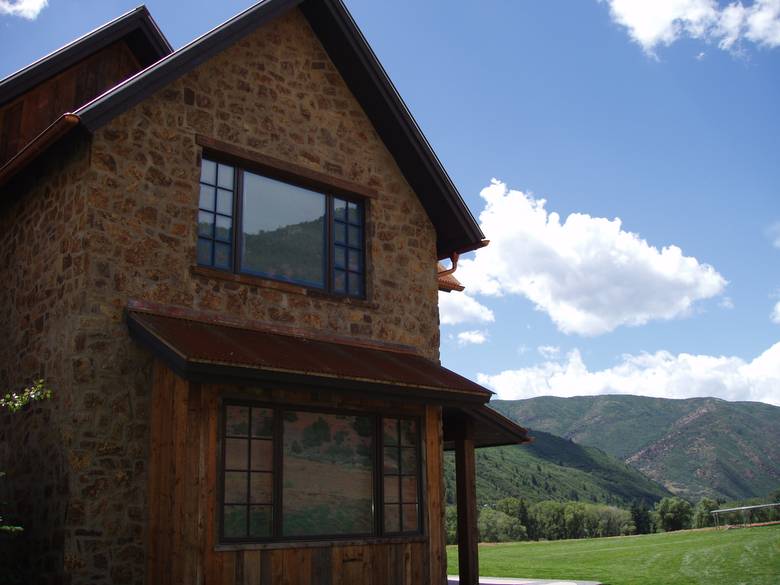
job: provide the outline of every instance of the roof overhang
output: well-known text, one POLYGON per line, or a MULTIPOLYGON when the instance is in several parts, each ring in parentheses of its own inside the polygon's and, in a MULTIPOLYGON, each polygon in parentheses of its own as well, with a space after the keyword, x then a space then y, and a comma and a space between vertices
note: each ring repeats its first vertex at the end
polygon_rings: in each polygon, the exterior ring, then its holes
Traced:
POLYGON ((142 5, 124 14, 58 49, 0 81, 0 106, 10 101, 41 83, 109 45, 120 40, 125 40, 142 67, 147 67, 174 51, 171 46, 156 24, 146 7, 142 5))
POLYGON ((196 319, 131 307, 127 312, 127 324, 132 338, 146 347, 179 375, 193 382, 251 384, 334 390, 379 396, 452 405, 478 406, 488 401, 492 393, 481 386, 411 351, 375 346, 371 342, 332 340, 322 337, 286 334, 261 326, 250 327, 196 319))
POLYGON ((473 423, 474 435, 473 439, 476 448, 492 447, 519 444, 524 444, 532 442, 532 438, 528 436, 528 431, 485 404, 477 406, 467 406, 444 409, 443 424, 444 450, 453 450, 455 446, 455 441, 464 425, 465 419, 471 419, 473 423))

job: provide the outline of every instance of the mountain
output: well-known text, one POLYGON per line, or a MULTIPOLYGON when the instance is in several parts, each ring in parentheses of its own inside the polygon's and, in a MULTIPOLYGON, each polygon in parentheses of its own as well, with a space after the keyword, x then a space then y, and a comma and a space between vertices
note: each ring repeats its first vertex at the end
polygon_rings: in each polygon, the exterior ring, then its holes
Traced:
MULTIPOLYGON (((476 456, 477 496, 479 506, 489 504, 506 497, 522 497, 532 502, 552 499, 561 501, 575 500, 628 506, 633 501, 655 502, 670 493, 632 468, 597 448, 579 445, 548 433, 533 430, 534 442, 528 445, 479 449, 476 456)), ((448 504, 455 504, 455 491, 454 458, 452 452, 445 455, 445 484, 448 504)))
POLYGON ((693 500, 706 496, 724 499, 739 499, 764 495, 780 487, 780 407, 754 402, 730 402, 714 398, 666 399, 624 395, 606 395, 568 398, 544 397, 512 401, 491 401, 490 406, 526 427, 546 431, 574 441, 578 444, 594 446, 626 462, 677 495, 693 500))

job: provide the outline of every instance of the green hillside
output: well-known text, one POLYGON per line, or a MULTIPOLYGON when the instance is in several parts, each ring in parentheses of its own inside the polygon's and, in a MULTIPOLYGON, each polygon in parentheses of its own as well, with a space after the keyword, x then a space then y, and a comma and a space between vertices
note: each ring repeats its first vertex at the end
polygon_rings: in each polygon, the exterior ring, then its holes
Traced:
POLYGON ((556 434, 580 444, 595 446, 631 465, 676 494, 694 500, 704 495, 726 499, 737 499, 764 495, 780 487, 780 407, 751 402, 729 402, 713 398, 675 400, 622 395, 567 398, 543 397, 513 401, 492 401, 491 406, 522 425, 556 434))
MULTIPOLYGON (((477 474, 477 495, 479 505, 490 504, 506 497, 522 497, 532 502, 552 499, 561 501, 574 500, 621 505, 629 505, 632 501, 645 500, 648 504, 670 494, 666 490, 630 467, 596 448, 583 446, 541 431, 531 431, 535 441, 529 445, 478 449, 476 458, 477 474)), ((455 504, 454 456, 449 452, 445 458, 445 479, 448 504, 455 504)))

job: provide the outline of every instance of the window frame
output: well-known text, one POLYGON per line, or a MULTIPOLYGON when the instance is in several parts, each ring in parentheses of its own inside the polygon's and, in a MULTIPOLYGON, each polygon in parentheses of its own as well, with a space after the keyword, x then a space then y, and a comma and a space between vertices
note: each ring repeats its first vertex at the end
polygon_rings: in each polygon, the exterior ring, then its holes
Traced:
MULTIPOLYGON (((212 250, 212 264, 202 264, 198 261, 196 248, 195 266, 202 269, 213 270, 228 274, 261 279, 301 288, 336 298, 366 300, 369 296, 367 275, 369 270, 368 235, 369 203, 375 193, 355 185, 345 186, 341 180, 330 180, 324 175, 266 157, 249 158, 209 147, 204 145, 198 157, 198 198, 201 184, 200 176, 204 159, 220 164, 233 166, 234 172, 234 183, 232 217, 231 260, 229 268, 217 266, 213 263, 216 251, 212 250), (325 216, 325 229, 323 262, 324 274, 322 286, 282 278, 270 274, 242 269, 241 239, 243 234, 244 176, 246 171, 290 185, 318 193, 324 198, 325 216), (334 218, 334 203, 337 198, 357 205, 360 215, 360 272, 349 272, 345 263, 344 274, 358 274, 360 278, 360 294, 350 294, 347 280, 344 292, 336 291, 334 285, 336 267, 335 263, 334 218)), ((213 142, 200 137, 199 143, 213 142)), ((196 228, 196 244, 200 236, 196 228)), ((212 247, 218 241, 212 237, 212 247)), ((350 246, 343 244, 348 251, 350 246)), ((212 231, 216 235, 216 226, 212 231)))
POLYGON ((392 540, 411 541, 422 539, 428 533, 425 521, 423 426, 423 416, 375 410, 364 410, 284 403, 274 403, 249 399, 224 397, 218 401, 218 425, 216 511, 216 547, 226 547, 248 545, 267 545, 308 542, 321 543, 347 541, 367 542, 392 540), (288 411, 307 412, 321 414, 369 417, 372 421, 373 436, 372 461, 372 531, 368 533, 283 536, 283 515, 284 479, 283 466, 284 446, 283 435, 284 413, 288 411), (230 406, 246 407, 273 410, 272 453, 272 534, 268 537, 224 537, 225 509, 226 437, 227 408, 230 406), (414 446, 417 457, 416 465, 417 481, 417 531, 386 532, 384 528, 384 482, 383 455, 384 451, 383 424, 384 419, 413 420, 417 426, 416 442, 414 446))

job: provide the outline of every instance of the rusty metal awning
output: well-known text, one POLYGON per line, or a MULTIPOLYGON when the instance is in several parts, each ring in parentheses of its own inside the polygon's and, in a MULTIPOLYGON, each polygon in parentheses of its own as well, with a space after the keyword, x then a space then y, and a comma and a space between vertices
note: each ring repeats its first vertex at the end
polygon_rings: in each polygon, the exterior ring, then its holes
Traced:
POLYGON ((269 382, 275 384, 399 395, 405 398, 456 404, 480 405, 488 401, 492 393, 483 387, 415 353, 279 333, 131 309, 127 313, 127 322, 132 337, 147 347, 180 375, 189 380, 207 382, 269 382))
POLYGON ((474 443, 477 448, 529 443, 533 440, 528 434, 527 430, 485 404, 478 406, 466 406, 453 408, 449 407, 444 409, 443 424, 443 430, 444 450, 454 450, 454 440, 459 434, 465 418, 473 419, 474 443))

